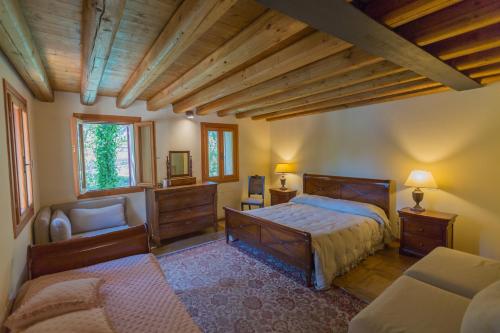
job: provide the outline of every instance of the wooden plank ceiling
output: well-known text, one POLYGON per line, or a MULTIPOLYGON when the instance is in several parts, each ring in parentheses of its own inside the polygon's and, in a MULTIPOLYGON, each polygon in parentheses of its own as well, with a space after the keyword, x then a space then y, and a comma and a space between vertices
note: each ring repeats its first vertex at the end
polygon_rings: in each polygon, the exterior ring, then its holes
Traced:
POLYGON ((0 22, 4 28, 2 40, 18 40, 20 44, 1 42, 0 46, 38 99, 48 101, 52 100, 52 90, 79 92, 83 104, 93 104, 97 95, 117 97, 117 105, 125 110, 136 100, 146 100, 149 111, 163 110, 172 103, 174 112, 179 113, 194 110, 200 115, 216 113, 220 116, 249 117, 271 121, 390 101, 446 91, 452 88, 469 89, 500 80, 500 0, 354 0, 346 4, 345 0, 331 0, 356 16, 359 23, 397 41, 402 53, 378 49, 353 35, 353 30, 345 34, 342 26, 333 27, 345 41, 331 34, 331 29, 308 22, 307 15, 297 15, 273 6, 273 0, 99 0, 0 0, 0 22), (405 65, 399 61, 412 48, 421 53, 430 66, 405 65))

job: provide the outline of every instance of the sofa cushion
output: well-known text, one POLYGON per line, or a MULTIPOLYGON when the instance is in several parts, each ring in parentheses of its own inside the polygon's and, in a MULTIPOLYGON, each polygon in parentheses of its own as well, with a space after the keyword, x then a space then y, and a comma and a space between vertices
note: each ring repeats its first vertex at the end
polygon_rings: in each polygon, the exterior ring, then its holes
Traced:
POLYGON ((73 234, 77 234, 97 230, 109 228, 126 225, 126 222, 124 212, 124 206, 121 204, 118 204, 100 208, 78 208, 70 210, 69 216, 72 226, 73 234))
POLYGON ((52 215, 50 226, 50 237, 52 242, 61 241, 70 239, 72 235, 72 231, 71 224, 68 218, 64 212, 60 210, 56 210, 52 215))
POLYGON ((63 315, 48 319, 35 324, 22 332, 23 333, 44 333, 63 332, 96 333, 113 333, 113 330, 111 329, 103 309, 95 307, 96 308, 68 313, 63 315))
POLYGON ((43 289, 21 304, 14 313, 9 316, 4 325, 12 330, 16 330, 24 328, 38 322, 70 312, 92 308, 98 306, 100 302, 99 297, 99 288, 102 282, 101 278, 88 278, 82 279, 70 280, 56 283, 43 289))
POLYGON ((406 276, 401 276, 376 299, 353 318, 349 325, 349 333, 379 333, 394 332, 417 333, 454 333, 459 332, 462 319, 470 300, 464 297, 446 291, 406 276))
POLYGON ((466 311, 462 322, 461 333, 477 333, 475 332, 491 333, 500 332, 500 282, 499 280, 481 291, 474 296, 466 311))
POLYGON ((478 256, 442 247, 438 247, 407 270, 404 274, 435 286, 466 297, 471 298, 478 292, 494 282, 500 279, 500 262, 488 259, 478 256))
POLYGON ((73 234, 72 238, 92 237, 117 231, 118 231, 130 228, 129 227, 128 225, 125 225, 121 226, 91 231, 77 234, 73 234))

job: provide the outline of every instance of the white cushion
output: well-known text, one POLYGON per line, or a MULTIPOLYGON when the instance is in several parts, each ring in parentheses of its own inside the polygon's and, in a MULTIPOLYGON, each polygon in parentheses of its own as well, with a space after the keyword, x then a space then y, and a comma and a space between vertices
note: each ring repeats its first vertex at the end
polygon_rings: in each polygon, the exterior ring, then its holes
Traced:
POLYGON ((71 224, 68 218, 62 210, 57 210, 52 214, 52 218, 50 224, 50 237, 52 242, 67 240, 71 238, 72 232, 71 224))
POLYGON ((459 333, 462 319, 470 300, 466 298, 443 290, 406 276, 401 276, 376 299, 353 318, 349 325, 349 333, 381 333, 394 332, 417 333, 459 333))
POLYGON ((77 208, 71 210, 69 216, 72 226, 73 234, 77 234, 97 230, 125 225, 126 221, 124 213, 124 208, 122 204, 118 204, 100 208, 77 208))
POLYGON ((462 322, 461 333, 475 333, 479 332, 486 333, 496 333, 500 332, 500 281, 499 281, 492 284, 478 293, 474 296, 466 311, 462 322))
POLYGON ((448 291, 461 295, 465 297, 472 298, 476 293, 500 279, 500 262, 488 259, 482 257, 443 247, 438 247, 407 270, 404 275, 406 275, 448 291))

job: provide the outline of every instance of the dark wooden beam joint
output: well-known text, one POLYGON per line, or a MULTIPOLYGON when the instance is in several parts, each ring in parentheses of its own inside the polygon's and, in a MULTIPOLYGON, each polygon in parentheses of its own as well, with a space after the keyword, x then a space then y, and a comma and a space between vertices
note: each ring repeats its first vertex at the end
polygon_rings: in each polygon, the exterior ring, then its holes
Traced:
POLYGON ((335 36, 355 45, 376 56, 382 57, 389 61, 406 68, 435 81, 460 91, 482 87, 479 83, 463 74, 413 43, 405 39, 383 25, 374 20, 352 5, 344 0, 317 0, 313 3, 301 0, 290 0, 286 1, 276 0, 257 0, 264 5, 282 12, 304 22, 317 29, 335 36))

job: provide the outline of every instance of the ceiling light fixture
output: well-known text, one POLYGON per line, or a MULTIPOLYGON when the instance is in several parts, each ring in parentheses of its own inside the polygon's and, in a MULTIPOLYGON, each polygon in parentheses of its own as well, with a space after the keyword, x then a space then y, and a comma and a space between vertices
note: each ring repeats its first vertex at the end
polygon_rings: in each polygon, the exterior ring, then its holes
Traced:
POLYGON ((194 119, 194 112, 191 110, 186 112, 186 117, 189 119, 194 119))

